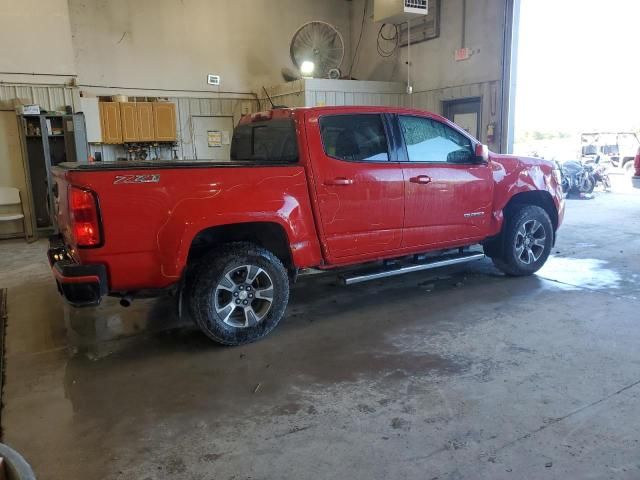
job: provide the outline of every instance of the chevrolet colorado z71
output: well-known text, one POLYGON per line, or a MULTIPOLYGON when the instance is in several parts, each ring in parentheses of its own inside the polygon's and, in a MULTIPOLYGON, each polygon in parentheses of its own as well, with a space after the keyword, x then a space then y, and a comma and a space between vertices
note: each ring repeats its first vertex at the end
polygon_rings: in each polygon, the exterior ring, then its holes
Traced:
POLYGON ((384 263, 380 270, 345 278, 348 283, 473 260, 488 255, 506 275, 531 275, 546 262, 565 212, 561 184, 555 164, 545 160, 494 154, 460 128, 438 115, 416 110, 381 107, 320 107, 272 110, 243 117, 233 135, 230 162, 185 161, 149 161, 59 165, 53 169, 56 215, 61 235, 52 238, 48 255, 60 292, 75 306, 98 304, 104 295, 120 296, 124 305, 134 296, 173 289, 180 307, 188 308, 196 323, 208 337, 223 344, 236 345, 254 341, 268 334, 282 319, 289 299, 289 285, 303 268, 332 269, 360 264, 384 263), (469 252, 466 247, 482 244, 485 254, 469 252), (391 258, 407 263, 389 267, 391 258))

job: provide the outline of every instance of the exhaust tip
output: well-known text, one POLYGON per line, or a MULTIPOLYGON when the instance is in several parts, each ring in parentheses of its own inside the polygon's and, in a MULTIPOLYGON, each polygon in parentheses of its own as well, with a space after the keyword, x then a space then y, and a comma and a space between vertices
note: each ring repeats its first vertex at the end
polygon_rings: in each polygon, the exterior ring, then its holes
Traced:
POLYGON ((133 296, 129 295, 124 295, 120 300, 120 305, 123 307, 130 307, 133 302, 134 299, 133 296))

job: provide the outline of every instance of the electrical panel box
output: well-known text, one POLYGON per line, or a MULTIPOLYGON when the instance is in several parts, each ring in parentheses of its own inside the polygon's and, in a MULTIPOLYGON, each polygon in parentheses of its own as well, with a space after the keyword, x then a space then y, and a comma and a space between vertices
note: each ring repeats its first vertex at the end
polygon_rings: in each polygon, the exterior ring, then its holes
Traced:
POLYGON ((423 16, 428 15, 428 0, 374 0, 374 21, 382 23, 396 24, 405 23, 411 19, 423 16))

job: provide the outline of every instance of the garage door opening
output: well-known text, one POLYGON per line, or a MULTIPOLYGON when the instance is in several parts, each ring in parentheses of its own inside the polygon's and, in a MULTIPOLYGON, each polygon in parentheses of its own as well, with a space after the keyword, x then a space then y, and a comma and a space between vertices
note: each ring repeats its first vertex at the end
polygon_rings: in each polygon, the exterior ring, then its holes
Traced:
POLYGON ((539 157, 563 162, 606 163, 612 175, 628 176, 622 183, 631 185, 627 178, 633 174, 633 161, 640 146, 640 92, 637 87, 637 61, 629 55, 637 43, 637 22, 640 17, 640 4, 623 0, 613 0, 605 5, 595 0, 567 0, 561 3, 550 0, 521 0, 517 61, 517 82, 515 108, 514 153, 539 157))

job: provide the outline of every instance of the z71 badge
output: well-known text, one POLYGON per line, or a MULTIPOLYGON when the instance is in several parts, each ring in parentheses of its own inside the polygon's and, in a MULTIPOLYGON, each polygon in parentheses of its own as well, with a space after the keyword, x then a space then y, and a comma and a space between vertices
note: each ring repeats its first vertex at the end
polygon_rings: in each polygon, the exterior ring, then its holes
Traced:
POLYGON ((151 183, 158 183, 160 179, 160 174, 150 174, 148 175, 117 175, 114 180, 113 184, 128 184, 151 183))

